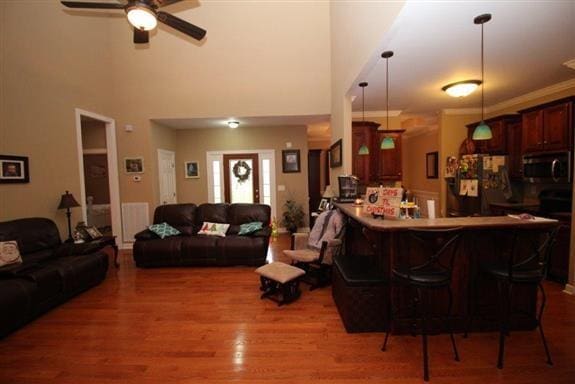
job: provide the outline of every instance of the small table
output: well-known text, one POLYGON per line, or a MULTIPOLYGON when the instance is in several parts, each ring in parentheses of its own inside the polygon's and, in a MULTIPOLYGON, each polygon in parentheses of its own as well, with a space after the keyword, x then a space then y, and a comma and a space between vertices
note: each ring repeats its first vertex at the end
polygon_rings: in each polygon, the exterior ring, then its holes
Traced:
POLYGON ((101 250, 102 249, 108 246, 112 247, 114 251, 114 264, 116 268, 119 268, 118 255, 118 247, 116 243, 116 236, 104 236, 97 239, 92 240, 87 243, 89 243, 99 245, 101 250))

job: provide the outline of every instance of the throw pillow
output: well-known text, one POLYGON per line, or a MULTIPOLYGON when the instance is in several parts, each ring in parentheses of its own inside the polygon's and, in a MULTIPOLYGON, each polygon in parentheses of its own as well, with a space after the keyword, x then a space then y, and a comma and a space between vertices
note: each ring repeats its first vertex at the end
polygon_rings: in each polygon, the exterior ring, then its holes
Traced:
POLYGON ((204 222, 198 234, 225 237, 227 231, 230 225, 231 224, 204 222))
POLYGON ((240 225, 240 229, 238 233, 238 235, 248 235, 258 231, 262 229, 263 227, 263 223, 258 221, 254 222, 253 222, 242 224, 240 225))
POLYGON ((19 250, 18 245, 16 241, 6 241, 4 242, 0 242, 0 267, 11 264, 18 264, 22 263, 22 259, 19 250))
POLYGON ((177 229, 171 226, 167 223, 163 222, 164 223, 151 225, 148 229, 156 234, 162 239, 166 238, 167 237, 179 235, 181 233, 177 229))

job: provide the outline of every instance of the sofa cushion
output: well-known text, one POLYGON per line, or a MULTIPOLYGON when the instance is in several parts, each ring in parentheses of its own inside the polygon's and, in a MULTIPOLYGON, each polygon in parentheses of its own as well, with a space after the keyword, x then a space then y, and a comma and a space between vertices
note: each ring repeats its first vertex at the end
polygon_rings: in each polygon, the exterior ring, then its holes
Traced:
POLYGON ((196 204, 187 203, 185 204, 171 204, 158 206, 155 210, 154 215, 154 224, 159 224, 165 222, 177 229, 184 234, 188 235, 192 235, 196 232, 194 228, 197 208, 196 204))
POLYGON ((182 238, 181 253, 184 264, 189 264, 193 261, 204 260, 211 260, 212 265, 220 254, 220 242, 222 238, 215 236, 196 236, 192 237, 186 237, 182 238))
POLYGON ((159 224, 154 224, 150 226, 149 225, 149 230, 153 232, 157 235, 162 239, 173 236, 179 235, 181 232, 164 221, 163 223, 159 224))
POLYGON ((227 222, 233 225, 241 225, 241 224, 259 221, 266 225, 270 224, 271 214, 271 210, 270 206, 263 204, 245 204, 231 204, 228 211, 228 220, 227 222))
POLYGON ((18 245, 16 241, 6 241, 4 242, 0 242, 0 267, 13 264, 22 264, 22 259, 19 250, 18 245))
POLYGON ((202 204, 198 207, 196 217, 196 221, 195 223, 198 227, 202 227, 203 222, 222 223, 230 223, 228 219, 228 213, 229 205, 221 203, 222 204, 213 204, 205 203, 207 204, 202 204))
POLYGON ((108 254, 101 252, 97 252, 89 255, 73 256, 64 257, 49 261, 46 266, 57 271, 62 280, 63 287, 64 291, 67 296, 76 294, 98 283, 105 276, 108 266, 108 254))
MULTIPOLYGON (((0 241, 7 241, 14 240, 18 242, 19 249, 24 262, 28 260, 28 255, 39 251, 52 250, 61 244, 59 233, 55 223, 51 220, 43 218, 26 218, 0 223, 0 241)), ((48 255, 43 254, 44 258, 48 255)))

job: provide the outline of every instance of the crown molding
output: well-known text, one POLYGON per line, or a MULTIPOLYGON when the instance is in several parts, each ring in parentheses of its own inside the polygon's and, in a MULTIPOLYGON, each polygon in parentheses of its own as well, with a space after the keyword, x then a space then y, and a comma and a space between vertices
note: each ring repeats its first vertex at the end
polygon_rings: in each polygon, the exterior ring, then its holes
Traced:
POLYGON ((490 114, 497 111, 508 108, 537 99, 555 94, 560 92, 571 88, 575 88, 575 79, 570 79, 529 93, 510 99, 494 105, 490 106, 486 108, 486 113, 490 114))
POLYGON ((416 127, 408 129, 403 133, 402 137, 406 139, 410 139, 415 137, 420 136, 431 134, 437 131, 438 131, 438 125, 433 125, 429 126, 424 126, 416 127))
MULTIPOLYGON (((534 91, 530 92, 514 98, 509 99, 499 103, 489 106, 485 108, 485 114, 491 114, 518 105, 534 100, 555 94, 575 87, 575 79, 571 79, 534 91)), ((442 112, 446 115, 458 115, 481 114, 481 108, 456 108, 454 109, 443 109, 442 112)), ((575 59, 574 59, 564 64, 570 63, 575 66, 575 59)))
MULTIPOLYGON (((379 110, 381 111, 365 111, 365 117, 373 118, 380 117, 387 117, 387 111, 383 110, 379 110)), ((390 110, 389 113, 389 117, 395 117, 399 116, 402 112, 402 110, 390 110)), ((358 118, 358 119, 362 118, 362 113, 361 111, 357 111, 352 113, 352 118, 358 118)))

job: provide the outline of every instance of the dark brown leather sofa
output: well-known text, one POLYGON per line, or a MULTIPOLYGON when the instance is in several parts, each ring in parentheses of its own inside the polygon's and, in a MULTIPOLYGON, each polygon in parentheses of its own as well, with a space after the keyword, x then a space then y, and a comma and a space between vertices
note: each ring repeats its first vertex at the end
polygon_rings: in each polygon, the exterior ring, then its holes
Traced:
POLYGON ((105 278, 108 266, 108 256, 104 253, 96 251, 94 246, 89 244, 62 244, 58 230, 53 221, 43 218, 27 218, 0 223, 0 241, 16 240, 23 260, 21 264, 8 265, 0 268, 0 339, 6 335, 54 307, 68 300, 72 297, 98 284, 105 278))
POLYGON ((151 231, 145 230, 137 234, 133 249, 133 256, 137 267, 192 266, 220 266, 241 265, 258 266, 264 264, 267 253, 271 231, 269 226, 271 211, 269 205, 257 204, 202 204, 198 206, 194 204, 172 204, 157 207, 154 214, 154 224, 166 222, 180 231, 181 235, 161 239, 151 231), (230 226, 225 237, 209 236, 197 234, 203 222, 228 223, 230 226), (256 233, 244 236, 238 235, 240 224, 258 221, 263 223, 264 228, 256 233))

